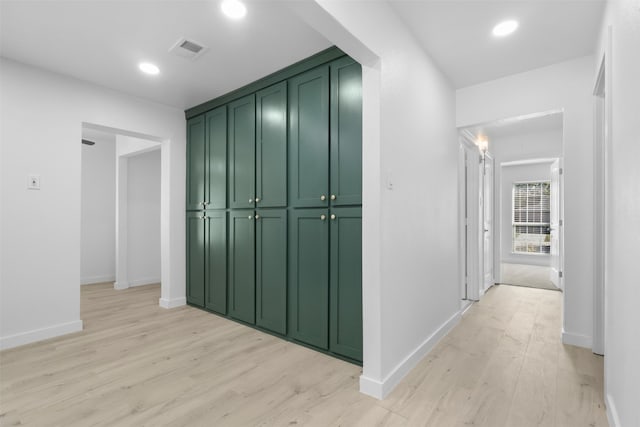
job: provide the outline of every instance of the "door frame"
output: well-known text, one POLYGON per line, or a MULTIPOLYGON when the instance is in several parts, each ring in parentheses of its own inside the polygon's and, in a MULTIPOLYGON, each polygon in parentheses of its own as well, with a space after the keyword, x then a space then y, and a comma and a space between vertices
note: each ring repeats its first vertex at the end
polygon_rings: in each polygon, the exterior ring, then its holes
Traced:
POLYGON ((594 287, 593 302, 593 327, 592 352, 601 355, 605 355, 605 320, 606 312, 607 240, 607 217, 606 213, 608 200, 607 196, 608 174, 609 150, 611 138, 611 98, 610 94, 611 86, 611 55, 607 53, 611 51, 611 29, 609 26, 607 34, 607 47, 601 58, 600 63, 593 91, 594 103, 594 237, 593 254, 594 258, 593 267, 594 287))
POLYGON ((482 259, 481 218, 481 170, 482 157, 478 148, 475 144, 473 134, 467 130, 460 130, 459 135, 458 189, 459 199, 458 219, 459 227, 459 277, 459 292, 461 303, 464 307, 468 301, 477 301, 481 298, 480 292, 483 275, 480 267, 482 259))
POLYGON ((495 256, 495 222, 496 217, 495 188, 495 159, 491 153, 487 151, 482 155, 482 166, 481 177, 482 183, 481 190, 481 198, 482 202, 481 207, 481 239, 482 247, 481 254, 482 260, 481 267, 480 295, 482 296, 487 291, 496 283, 495 256), (486 231, 490 231, 490 239, 488 247, 492 257, 491 264, 492 274, 490 280, 490 284, 486 286, 486 271, 485 273, 486 262, 485 257, 486 253, 484 243, 486 231), (487 187, 487 164, 489 160, 491 167, 491 178, 489 183, 489 188, 491 192, 491 198, 489 203, 491 220, 491 231, 484 228, 486 223, 487 199, 486 193, 487 187))

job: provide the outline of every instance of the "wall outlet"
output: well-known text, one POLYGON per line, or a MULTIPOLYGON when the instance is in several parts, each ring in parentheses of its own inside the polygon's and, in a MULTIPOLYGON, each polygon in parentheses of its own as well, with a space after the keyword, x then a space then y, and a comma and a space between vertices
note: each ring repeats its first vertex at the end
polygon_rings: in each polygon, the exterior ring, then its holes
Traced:
POLYGON ((28 179, 27 189, 34 190, 40 190, 40 176, 38 175, 30 175, 29 174, 28 179))

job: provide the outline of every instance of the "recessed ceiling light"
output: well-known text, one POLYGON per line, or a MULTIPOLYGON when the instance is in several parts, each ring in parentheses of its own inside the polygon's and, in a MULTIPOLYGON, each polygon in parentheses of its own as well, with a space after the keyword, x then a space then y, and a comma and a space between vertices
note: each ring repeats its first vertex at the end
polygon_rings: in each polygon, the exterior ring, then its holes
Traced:
POLYGON ((514 32, 518 27, 518 22, 514 20, 508 20, 501 22, 494 27, 492 31, 493 35, 498 37, 502 37, 510 34, 514 32))
POLYGON ((160 72, 159 68, 155 65, 151 63, 145 62, 143 62, 139 64, 139 69, 143 72, 150 75, 156 75, 160 72))
POLYGON ((223 0, 221 4, 221 8, 224 14, 228 17, 232 19, 240 19, 245 16, 247 11, 245 5, 241 1, 237 0, 223 0))

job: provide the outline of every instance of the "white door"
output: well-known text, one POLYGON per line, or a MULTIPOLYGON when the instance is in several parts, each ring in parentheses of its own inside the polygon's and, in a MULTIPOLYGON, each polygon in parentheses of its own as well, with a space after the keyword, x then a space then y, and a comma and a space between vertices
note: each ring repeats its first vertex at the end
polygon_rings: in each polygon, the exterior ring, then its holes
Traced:
POLYGON ((560 162, 557 158, 551 165, 550 201, 550 247, 551 263, 550 280, 556 287, 561 288, 560 274, 561 270, 560 249, 560 175, 560 162))
POLYGON ((494 160, 490 154, 486 153, 484 159, 483 194, 483 251, 484 255, 483 280, 484 291, 494 284, 494 266, 493 239, 493 221, 494 199, 493 195, 494 187, 494 160))

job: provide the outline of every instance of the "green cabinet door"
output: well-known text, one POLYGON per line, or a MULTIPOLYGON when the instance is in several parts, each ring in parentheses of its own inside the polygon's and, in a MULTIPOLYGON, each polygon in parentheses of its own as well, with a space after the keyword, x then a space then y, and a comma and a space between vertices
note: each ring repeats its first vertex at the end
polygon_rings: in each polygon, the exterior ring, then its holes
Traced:
POLYGON ((252 94, 228 104, 228 138, 229 160, 228 164, 229 170, 229 204, 231 208, 253 208, 255 195, 255 96, 252 94))
POLYGON ((264 328, 280 334, 286 334, 287 269, 287 209, 263 209, 256 212, 256 324, 264 328))
POLYGON ((186 263, 187 303, 202 307, 204 306, 205 294, 205 221, 203 212, 186 212, 186 263))
POLYGON ((227 121, 226 106, 221 107, 207 113, 205 117, 206 125, 207 152, 206 182, 205 201, 207 209, 222 209, 226 208, 227 166, 227 121))
POLYGON ((328 205, 329 175, 329 66, 322 66, 292 78, 289 82, 289 136, 290 140, 289 149, 289 205, 293 207, 324 207, 328 205))
POLYGON ((328 210, 324 209, 295 209, 290 212, 289 233, 289 336, 299 341, 324 349, 328 349, 328 345, 329 259, 329 228, 328 210))
POLYGON ((351 58, 345 57, 331 63, 331 139, 330 143, 331 163, 331 202, 333 206, 346 205, 357 205, 362 203, 362 83, 361 66, 351 58))
POLYGON ((256 207, 286 207, 287 202, 287 82, 282 82, 256 93, 256 198, 256 207))
POLYGON ((186 210, 193 210, 204 209, 205 195, 205 159, 206 147, 205 116, 201 115, 187 120, 187 136, 186 159, 187 174, 186 179, 186 210))
POLYGON ((206 252, 205 275, 206 280, 205 293, 205 307, 210 310, 217 312, 221 314, 226 314, 227 302, 227 215, 225 211, 206 211, 206 252))
POLYGON ((255 253, 254 249, 255 241, 255 227, 254 212, 250 210, 236 210, 229 213, 229 267, 228 271, 229 277, 228 283, 229 297, 229 313, 232 317, 251 324, 255 323, 255 253))
POLYGON ((361 208, 351 207, 343 207, 331 209, 330 234, 330 330, 330 351, 362 362, 362 231, 361 208))

